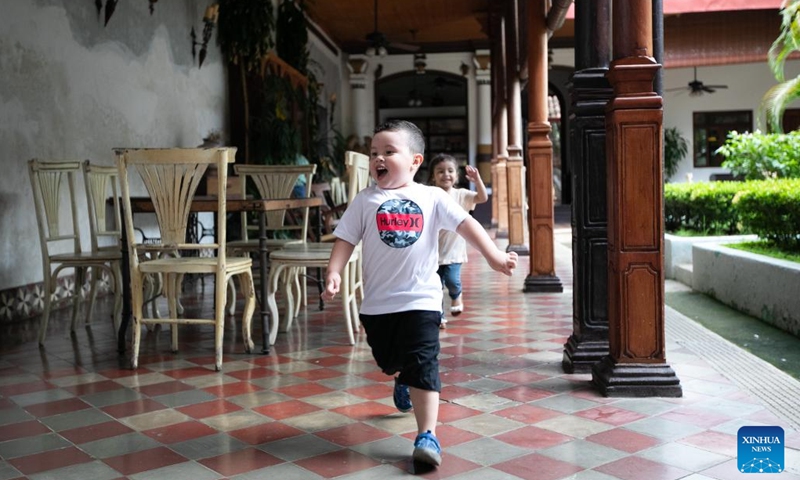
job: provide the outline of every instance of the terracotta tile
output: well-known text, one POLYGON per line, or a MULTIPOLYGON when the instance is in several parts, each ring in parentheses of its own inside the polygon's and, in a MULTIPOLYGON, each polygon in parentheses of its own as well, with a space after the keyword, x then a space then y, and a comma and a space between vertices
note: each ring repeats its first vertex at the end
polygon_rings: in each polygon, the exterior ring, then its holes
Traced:
POLYGON ((547 390, 532 388, 525 385, 520 385, 508 388, 492 392, 496 395, 516 401, 525 403, 549 397, 554 395, 555 393, 547 390))
POLYGON ((274 391, 294 398, 301 398, 330 392, 333 390, 329 388, 316 383, 304 383, 275 389, 274 391))
POLYGON ((128 377, 138 375, 142 375, 152 373, 150 370, 141 367, 141 356, 140 358, 140 367, 136 370, 127 369, 119 368, 107 369, 98 371, 97 373, 107 378, 111 379, 115 379, 128 377))
POLYGON ((441 348, 441 353, 448 355, 460 356, 480 351, 478 349, 459 344, 459 345, 450 346, 441 348))
POLYGON ((491 376, 492 379, 520 384, 526 384, 535 382, 549 378, 547 376, 523 370, 519 370, 498 375, 491 376))
POLYGON ((253 411, 277 420, 281 420, 319 410, 320 408, 298 400, 292 400, 288 401, 280 402, 251 409, 254 410, 253 411))
POLYGON ((328 368, 322 368, 320 369, 316 369, 293 373, 293 375, 311 381, 315 381, 339 377, 345 375, 340 371, 328 368))
POLYGON ((249 448, 240 451, 228 453, 218 456, 199 460, 198 462, 215 471, 223 475, 232 476, 251 471, 282 463, 280 459, 260 450, 253 448, 249 448))
POLYGON ((120 384, 111 380, 105 380, 102 381, 63 387, 63 390, 69 391, 77 396, 80 396, 109 391, 125 388, 120 384))
POLYGON ((0 386, 0 395, 7 397, 42 391, 56 388, 55 386, 45 381, 35 381, 19 384, 15 384, 0 386))
POLYGON ((393 386, 382 384, 375 384, 371 385, 367 385, 359 387, 349 388, 344 391, 353 395, 370 400, 376 400, 392 396, 393 390, 393 386))
POLYGON ((691 472, 675 467, 648 460, 640 457, 631 456, 595 468, 593 469, 614 476, 624 480, 639 480, 643 479, 654 480, 672 480, 682 478, 690 474, 691 472))
POLYGON ((25 410, 36 417, 44 417, 86 409, 91 407, 90 405, 78 398, 71 398, 67 399, 42 403, 25 407, 25 410))
POLYGON ((657 418, 665 419, 705 428, 707 429, 731 420, 731 417, 716 413, 712 410, 689 407, 679 407, 679 408, 663 414, 657 418))
MULTIPOLYGON (((482 437, 475 433, 455 427, 451 425, 442 425, 437 427, 436 431, 436 435, 440 441, 441 444, 449 447, 464 443, 480 438, 482 437)), ((413 431, 409 438, 413 440, 417 434, 413 431)))
POLYGON ((160 442, 166 444, 172 444, 218 433, 216 430, 203 423, 196 421, 189 421, 143 431, 143 434, 160 442))
POLYGON ((25 456, 8 460, 9 463, 25 475, 30 475, 51 470, 92 461, 91 457, 77 448, 70 445, 70 447, 25 456))
POLYGON ((572 464, 536 454, 531 454, 493 465, 492 468, 496 469, 523 479, 538 480, 551 480, 560 479, 584 470, 582 467, 572 464), (531 467, 535 465, 535 469, 531 467))
POLYGON ((244 381, 252 380, 265 377, 276 376, 279 374, 277 371, 265 368, 256 368, 254 369, 246 369, 228 373, 225 375, 244 381))
POLYGON ((478 360, 473 360, 469 358, 463 357, 453 357, 442 359, 439 362, 441 367, 445 368, 454 369, 458 369, 474 365, 478 363, 478 360))
POLYGON ((628 410, 618 408, 606 405, 599 407, 593 408, 575 413, 576 416, 593 420, 612 425, 619 426, 630 423, 639 419, 646 418, 646 415, 628 410))
POLYGON ((330 410, 333 412, 341 414, 358 421, 363 421, 377 417, 382 417, 397 412, 395 407, 376 402, 365 402, 357 404, 340 407, 330 410))
POLYGON ((449 403, 441 404, 440 403, 438 419, 440 423, 450 423, 462 419, 482 414, 481 411, 458 405, 449 403))
POLYGON ((552 418, 563 415, 561 412, 525 404, 513 407, 494 412, 494 414, 505 418, 528 424, 533 424, 552 418))
POLYGON ((81 444, 96 440, 112 437, 132 432, 134 431, 127 426, 116 421, 110 421, 97 424, 80 427, 60 432, 60 435, 75 444, 81 444))
POLYGON ((574 438, 566 435, 532 426, 527 426, 495 436, 494 438, 514 446, 530 449, 542 449, 547 448, 574 440, 574 438))
POLYGON ((355 423, 319 432, 314 434, 324 439, 341 446, 348 447, 386 438, 393 436, 387 432, 362 423, 355 423))
MULTIPOLYGON (((202 356, 198 357, 186 358, 187 361, 194 363, 198 365, 211 365, 215 364, 216 360, 216 355, 209 355, 207 356, 202 356)), ((223 354, 223 363, 234 361, 238 360, 238 358, 233 356, 223 354)))
POLYGON ((176 393, 189 390, 194 390, 194 387, 179 381, 170 381, 137 387, 138 392, 151 397, 176 393))
POLYGON ((0 398, 0 410, 4 409, 9 408, 15 407, 17 405, 15 403, 6 398, 0 398))
POLYGON ((377 382, 387 382, 392 380, 392 377, 385 374, 380 371, 370 371, 362 374, 361 373, 361 377, 377 382))
POLYGON ((441 380, 443 384, 450 384, 463 383, 471 381, 480 379, 481 377, 472 373, 455 371, 449 371, 440 373, 441 380))
POLYGON ((123 474, 128 476, 145 471, 152 470, 187 461, 187 459, 166 447, 158 447, 156 448, 137 452, 104 459, 103 462, 123 474))
POLYGON ((733 457, 737 455, 737 440, 736 436, 709 430, 682 439, 677 442, 690 445, 709 451, 733 457))
POLYGON ((306 432, 280 422, 271 422, 228 432, 229 435, 242 441, 252 445, 257 445, 305 434, 306 432))
MULTIPOLYGON (((60 378, 68 376, 72 376, 86 373, 88 371, 79 366, 76 365, 65 368, 49 370, 45 371, 41 373, 41 377, 46 380, 60 378)), ((6 375, 4 372, 0 372, 0 376, 6 375)))
POLYGON ((262 388, 244 381, 239 382, 235 382, 204 388, 203 390, 216 396, 221 397, 230 397, 262 390, 264 389, 262 388))
POLYGON ((151 399, 143 398, 132 401, 104 407, 101 410, 115 418, 121 418, 164 409, 168 408, 162 404, 151 399))
POLYGON ((165 375, 170 376, 177 379, 192 378, 199 376, 206 375, 217 375, 217 372, 210 368, 197 367, 188 368, 172 370, 160 372, 165 375))
POLYGON ((436 468, 421 463, 413 462, 410 456, 394 464, 395 467, 405 472, 406 474, 428 479, 443 479, 460 476, 462 474, 476 470, 481 468, 481 465, 475 463, 457 456, 452 456, 445 453, 443 455, 442 465, 436 468))
POLYGON ((471 389, 458 386, 451 385, 449 386, 444 386, 440 394, 440 399, 444 401, 453 401, 453 400, 478 393, 476 390, 471 389))
POLYGON ((242 407, 231 402, 221 399, 209 401, 177 408, 177 411, 196 419, 200 419, 232 412, 242 410, 242 407))
POLYGON ((350 346, 327 346, 316 349, 321 352, 328 353, 334 355, 346 355, 352 353, 354 347, 350 346))
POLYGON ((21 438, 33 436, 51 432, 51 430, 46 426, 42 424, 37 420, 31 420, 2 426, 0 429, 0 442, 21 438))
POLYGON ((335 355, 330 356, 321 358, 314 360, 315 365, 326 367, 332 367, 349 363, 350 359, 343 357, 335 355))
POLYGON ((586 440, 602 445, 624 451, 629 453, 633 453, 650 448, 661 443, 659 439, 628 430, 618 428, 599 433, 586 437, 586 440))
POLYGON ((331 478, 358 472, 380 465, 378 461, 372 459, 364 455, 349 449, 344 449, 297 461, 295 464, 313 472, 325 478, 331 478))

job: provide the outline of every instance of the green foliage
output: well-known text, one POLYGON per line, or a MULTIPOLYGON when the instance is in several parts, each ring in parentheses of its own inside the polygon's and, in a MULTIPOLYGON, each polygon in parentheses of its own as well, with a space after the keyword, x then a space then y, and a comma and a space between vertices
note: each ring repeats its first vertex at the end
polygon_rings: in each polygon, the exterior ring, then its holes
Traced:
POLYGON ((260 95, 262 99, 260 106, 257 110, 258 114, 252 118, 254 135, 253 158, 258 163, 269 165, 284 165, 293 164, 297 156, 301 153, 302 141, 300 134, 291 117, 291 109, 295 103, 304 99, 303 93, 293 88, 289 80, 283 77, 272 75, 262 78, 260 95))
POLYGON ((293 67, 305 75, 308 74, 309 53, 308 44, 308 32, 304 12, 305 2, 301 0, 282 0, 278 8, 278 19, 276 25, 276 50, 279 57, 293 67))
POLYGON ((260 68, 261 59, 273 46, 272 34, 275 26, 274 14, 271 0, 219 0, 219 11, 217 41, 224 57, 234 64, 243 64, 247 71, 260 68))
POLYGON ((667 184, 664 189, 665 205, 665 227, 668 232, 689 231, 707 235, 754 233, 764 240, 788 252, 800 252, 800 179, 778 179, 741 182, 706 182, 675 184, 667 184))
POLYGON ((739 192, 732 201, 741 221, 743 228, 758 234, 760 238, 768 241, 788 251, 800 252, 800 178, 794 180, 749 182, 747 188, 739 192))
POLYGON ((800 132, 792 132, 788 134, 763 134, 759 132, 741 134, 734 131, 729 133, 728 137, 724 145, 716 151, 727 159, 721 164, 725 168, 730 169, 733 174, 751 180, 770 178, 800 178, 800 132))
POLYGON ((673 231, 683 228, 706 234, 717 235, 722 234, 727 235, 737 233, 738 218, 735 210, 732 206, 733 199, 741 187, 741 182, 699 182, 697 183, 669 184, 665 185, 665 228, 669 231, 673 231))
POLYGON ((688 143, 676 127, 664 128, 664 145, 665 149, 664 158, 664 180, 667 181, 676 173, 680 162, 686 155, 688 151, 688 143))
POLYGON ((787 251, 776 246, 768 241, 757 241, 753 242, 745 242, 733 244, 725 244, 724 246, 735 249, 757 254, 763 255, 782 260, 785 260, 800 263, 800 252, 795 252, 787 251))
POLYGON ((793 53, 800 50, 800 0, 784 0, 780 13, 782 18, 780 33, 769 50, 768 59, 771 70, 779 84, 768 90, 762 99, 757 118, 760 124, 762 116, 766 115, 767 131, 782 133, 782 120, 786 107, 795 100, 800 98, 800 76, 786 82, 784 72, 786 59, 793 53))

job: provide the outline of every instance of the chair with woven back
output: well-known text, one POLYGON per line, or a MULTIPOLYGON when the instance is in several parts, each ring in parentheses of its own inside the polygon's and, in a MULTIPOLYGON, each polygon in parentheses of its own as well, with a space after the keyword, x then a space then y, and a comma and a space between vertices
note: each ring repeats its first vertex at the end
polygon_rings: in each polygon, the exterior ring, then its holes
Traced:
POLYGON ((48 324, 59 273, 65 269, 73 268, 75 272, 71 326, 71 332, 75 330, 82 297, 81 292, 87 276, 88 269, 92 269, 92 277, 99 277, 99 270, 106 270, 115 283, 114 288, 117 305, 121 305, 121 290, 115 271, 119 271, 121 256, 119 249, 82 251, 76 196, 75 176, 81 171, 81 163, 77 161, 63 161, 47 162, 33 159, 28 162, 29 175, 33 192, 35 212, 38 226, 43 268, 43 311, 40 322, 38 338, 39 344, 43 345, 47 334, 48 324), (69 206, 69 227, 64 226, 66 218, 62 218, 63 206, 69 206), (68 196, 68 202, 63 202, 63 195, 68 196))
MULTIPOLYGON (((308 268, 326 268, 334 242, 308 242, 304 244, 291 244, 282 249, 271 254, 270 259, 271 268, 268 286, 268 303, 273 320, 269 338, 270 344, 274 344, 279 329, 288 330, 299 312, 299 308, 306 298, 296 279, 308 268), (286 300, 285 316, 280 320, 275 296, 281 279, 284 274, 284 296, 286 300), (298 302, 293 301, 295 296, 299 297, 298 302)), ((358 319, 357 296, 363 297, 363 283, 361 273, 361 250, 359 245, 354 251, 342 275, 342 289, 341 294, 345 319, 350 343, 355 345, 354 330, 358 331, 358 319)), ((361 153, 348 151, 345 160, 348 170, 348 199, 351 203, 358 192, 369 184, 369 157, 361 153)))
MULTIPOLYGON (((248 181, 254 184, 261 199, 282 199, 291 197, 293 189, 300 178, 304 178, 307 186, 311 185, 316 169, 316 164, 306 165, 234 165, 234 171, 240 178, 242 192, 246 192, 248 181)), ((288 211, 284 210, 266 212, 266 232, 281 235, 267 239, 266 244, 270 251, 281 248, 291 243, 304 243, 307 239, 310 208, 304 207, 299 219, 292 223, 287 222, 288 211)), ((260 246, 259 238, 251 238, 250 232, 253 228, 248 221, 246 212, 241 213, 241 240, 228 242, 228 251, 231 256, 258 253, 260 246)), ((232 280, 229 284, 228 314, 232 316, 235 312, 236 289, 232 280)), ((310 197, 311 189, 307 187, 305 196, 310 197)))
POLYGON ((205 171, 212 165, 217 167, 220 180, 220 190, 217 198, 219 218, 225 218, 227 172, 228 164, 234 162, 235 148, 119 149, 115 151, 122 189, 126 231, 129 248, 133 316, 133 343, 131 363, 133 368, 137 368, 142 324, 162 323, 171 325, 172 351, 178 350, 178 326, 182 324, 206 324, 214 326, 215 340, 215 368, 221 370, 227 282, 232 276, 241 276, 245 301, 242 323, 244 346, 246 352, 252 351, 251 322, 255 306, 255 295, 251 270, 252 260, 245 257, 228 257, 226 251, 226 222, 219 222, 216 243, 187 243, 186 233, 192 200, 205 171), (213 274, 215 278, 214 318, 178 318, 177 299, 179 292, 178 278, 186 274, 213 274), (133 226, 128 171, 129 167, 135 168, 152 200, 160 232, 161 242, 154 245, 136 244, 133 226), (163 286, 169 309, 168 318, 144 318, 143 313, 143 277, 147 274, 161 274, 165 277, 163 286), (211 249, 217 252, 212 256, 180 256, 180 251, 211 249), (157 256, 148 260, 142 255, 146 252, 157 252, 157 256))

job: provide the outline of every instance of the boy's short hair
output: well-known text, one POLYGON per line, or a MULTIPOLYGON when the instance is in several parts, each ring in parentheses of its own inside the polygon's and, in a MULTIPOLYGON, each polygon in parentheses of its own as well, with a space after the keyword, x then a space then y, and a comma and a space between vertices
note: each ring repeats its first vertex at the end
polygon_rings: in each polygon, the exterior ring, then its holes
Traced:
POLYGON ((405 132, 408 139, 408 147, 412 154, 424 154, 425 146, 424 136, 420 129, 414 124, 408 121, 396 119, 397 120, 390 120, 379 125, 374 130, 373 135, 377 134, 384 131, 401 132, 405 132))

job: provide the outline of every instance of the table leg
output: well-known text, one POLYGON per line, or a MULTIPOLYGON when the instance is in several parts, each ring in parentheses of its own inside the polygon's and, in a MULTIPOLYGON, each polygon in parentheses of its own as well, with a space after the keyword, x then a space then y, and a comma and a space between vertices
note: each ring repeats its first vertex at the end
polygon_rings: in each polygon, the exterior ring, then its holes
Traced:
POLYGON ((267 261, 268 257, 266 225, 266 212, 262 210, 259 214, 259 243, 260 263, 259 268, 261 297, 259 302, 262 325, 262 339, 263 345, 261 354, 269 354, 269 331, 270 315, 266 300, 268 293, 267 261))
MULTIPOLYGON (((128 245, 127 230, 124 225, 120 227, 121 233, 120 244, 121 242, 121 256, 122 298, 123 302, 121 320, 118 333, 118 354, 124 354, 126 350, 126 336, 128 328, 131 322, 132 313, 130 267, 129 249, 128 245)), ((125 217, 121 200, 120 203, 121 217, 124 221, 125 217)))

